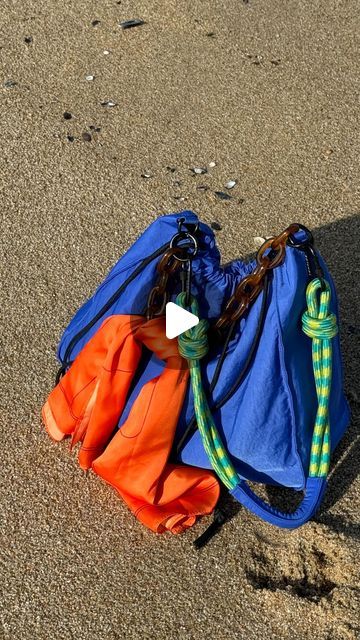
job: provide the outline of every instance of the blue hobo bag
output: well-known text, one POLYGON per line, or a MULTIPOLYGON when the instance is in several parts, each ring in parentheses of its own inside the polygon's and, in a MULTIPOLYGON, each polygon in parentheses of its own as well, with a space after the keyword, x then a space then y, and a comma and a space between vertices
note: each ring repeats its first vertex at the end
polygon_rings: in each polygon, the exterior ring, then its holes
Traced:
MULTIPOLYGON (((309 256, 301 247, 305 232, 300 230, 287 247, 284 261, 272 271, 272 276, 245 315, 236 325, 230 339, 225 346, 221 341, 215 342, 202 362, 202 378, 215 424, 239 477, 238 485, 230 491, 238 501, 266 521, 284 528, 295 528, 306 522, 317 511, 326 487, 326 476, 319 477, 309 476, 309 462, 318 403, 312 360, 312 342, 302 330, 301 319, 306 306, 306 289, 312 277, 309 256), (282 486, 304 491, 303 501, 294 513, 283 513, 264 502, 249 487, 246 480, 282 486)), ((96 332, 106 317, 116 314, 145 314, 150 292, 158 280, 157 264, 179 230, 179 219, 189 233, 196 235, 197 251, 192 260, 191 293, 199 304, 199 316, 213 324, 220 316, 227 302, 242 279, 253 271, 257 261, 245 263, 237 259, 225 266, 220 266, 220 256, 212 230, 190 210, 157 218, 116 264, 93 295, 77 312, 66 329, 59 344, 58 355, 61 365, 59 375, 65 372, 92 335, 96 332)), ((189 385, 177 431, 174 454, 183 463, 197 467, 212 468, 194 419, 193 387, 189 385)), ((351 418, 343 390, 343 377, 339 338, 337 334, 332 340, 332 376, 328 410, 329 416, 331 450, 335 449, 351 418)), ((125 422, 134 401, 143 385, 160 373, 165 364, 154 355, 145 352, 119 422, 119 427, 125 422)), ((337 298, 334 284, 325 263, 317 251, 313 251, 315 264, 331 288, 331 312, 338 318, 337 298)), ((175 301, 180 289, 177 282, 168 299, 175 301)))

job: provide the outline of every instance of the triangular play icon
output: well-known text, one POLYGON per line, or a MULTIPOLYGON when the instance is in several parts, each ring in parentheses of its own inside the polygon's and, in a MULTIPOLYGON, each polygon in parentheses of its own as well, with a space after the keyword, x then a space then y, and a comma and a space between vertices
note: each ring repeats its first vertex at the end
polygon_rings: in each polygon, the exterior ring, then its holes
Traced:
POLYGON ((172 339, 176 337, 195 326, 199 323, 199 318, 195 315, 172 302, 168 302, 166 305, 166 336, 168 339, 172 339))

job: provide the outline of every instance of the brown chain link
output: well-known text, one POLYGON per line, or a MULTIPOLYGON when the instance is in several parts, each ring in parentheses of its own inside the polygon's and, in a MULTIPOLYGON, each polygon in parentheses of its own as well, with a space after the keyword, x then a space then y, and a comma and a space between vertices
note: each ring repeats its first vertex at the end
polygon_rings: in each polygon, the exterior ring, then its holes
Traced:
POLYGON ((167 289, 169 277, 175 273, 182 265, 180 259, 183 254, 183 250, 177 246, 166 250, 162 257, 157 265, 157 270, 160 275, 156 284, 150 292, 147 305, 147 320, 151 319, 155 316, 160 315, 164 312, 165 307, 168 300, 168 294, 167 289))
POLYGON ((279 235, 266 240, 258 251, 256 258, 257 265, 250 274, 240 281, 233 294, 227 303, 223 312, 215 324, 215 329, 222 329, 242 317, 251 304, 255 301, 262 289, 265 275, 268 271, 273 269, 282 264, 285 256, 286 246, 289 237, 300 229, 297 224, 292 224, 279 235), (264 254, 269 248, 272 252, 271 258, 264 254))

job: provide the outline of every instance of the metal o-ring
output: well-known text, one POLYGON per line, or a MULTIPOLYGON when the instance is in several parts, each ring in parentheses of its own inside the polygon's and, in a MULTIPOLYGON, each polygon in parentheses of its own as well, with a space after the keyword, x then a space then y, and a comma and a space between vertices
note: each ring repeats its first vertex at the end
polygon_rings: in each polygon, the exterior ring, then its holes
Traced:
MULTIPOLYGON (((198 245, 196 240, 194 236, 188 232, 182 232, 178 233, 174 235, 170 242, 169 248, 176 247, 180 249, 186 249, 189 247, 181 247, 174 242, 180 240, 187 238, 191 240, 193 244, 193 250, 191 254, 190 254, 190 258, 194 258, 196 256, 198 249, 198 245)), ((182 258, 174 254, 174 258, 182 262, 187 262, 189 259, 189 257, 182 258)))

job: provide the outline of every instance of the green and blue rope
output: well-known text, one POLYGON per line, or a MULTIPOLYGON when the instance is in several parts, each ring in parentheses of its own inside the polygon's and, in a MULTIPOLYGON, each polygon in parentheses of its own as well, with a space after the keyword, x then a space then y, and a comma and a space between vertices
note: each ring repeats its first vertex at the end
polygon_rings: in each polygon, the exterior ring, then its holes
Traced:
MULTIPOLYGON (((302 326, 304 333, 312 339, 312 357, 318 405, 312 440, 310 459, 309 475, 315 477, 327 476, 330 462, 330 429, 328 412, 332 372, 332 349, 331 340, 338 332, 336 316, 329 312, 331 295, 329 284, 317 278, 309 283, 306 293, 307 308, 302 317, 302 326), (319 300, 317 294, 321 289, 319 300)), ((200 361, 208 352, 208 341, 207 337, 208 323, 204 318, 195 327, 178 336, 179 354, 188 360, 194 400, 194 410, 203 445, 214 470, 223 483, 229 490, 234 489, 239 482, 239 477, 232 463, 213 419, 202 384, 200 361)), ((199 307, 196 299, 191 295, 190 309, 193 314, 199 315, 199 307)), ((175 301, 180 307, 186 308, 186 293, 180 293, 175 301)))
MULTIPOLYGON (((225 486, 230 490, 236 487, 239 481, 238 475, 231 461, 214 422, 203 387, 201 374, 200 361, 208 352, 208 340, 207 336, 208 322, 202 318, 196 326, 180 335, 178 341, 180 355, 188 360, 189 364, 194 401, 194 410, 199 430, 206 453, 214 470, 225 486)), ((199 307, 196 299, 191 295, 190 304, 190 311, 195 315, 199 316, 199 307)), ((184 308, 186 304, 186 293, 179 293, 175 303, 184 308)))
POLYGON ((306 293, 307 304, 308 308, 302 315, 302 326, 304 333, 312 339, 312 354, 313 368, 318 402, 318 406, 312 440, 310 459, 309 475, 313 477, 322 477, 327 476, 330 463, 330 448, 329 401, 331 388, 332 370, 332 345, 331 340, 338 332, 336 316, 330 310, 331 291, 327 281, 316 278, 309 283, 306 293))

